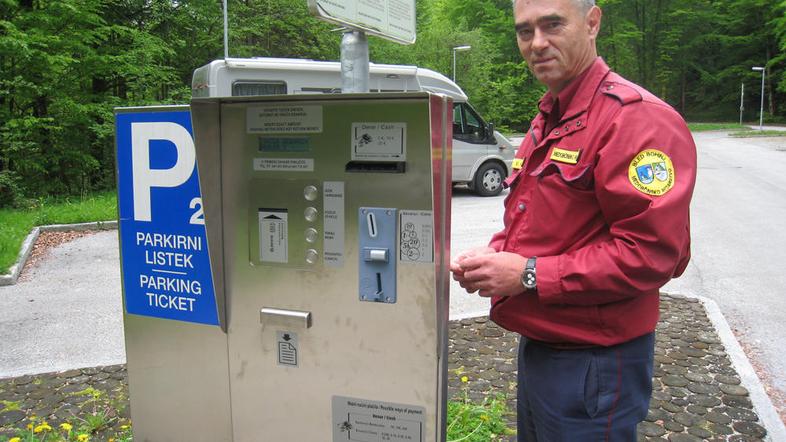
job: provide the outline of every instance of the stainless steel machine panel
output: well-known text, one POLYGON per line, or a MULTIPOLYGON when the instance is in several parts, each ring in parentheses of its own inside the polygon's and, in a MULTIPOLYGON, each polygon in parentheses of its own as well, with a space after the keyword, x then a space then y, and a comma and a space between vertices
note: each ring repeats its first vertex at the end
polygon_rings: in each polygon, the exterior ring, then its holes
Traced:
POLYGON ((440 96, 421 94, 393 94, 194 99, 192 115, 211 263, 223 263, 220 274, 214 273, 216 292, 225 297, 226 317, 222 319, 228 335, 228 355, 233 437, 237 441, 438 441, 444 439, 448 291, 447 276, 450 200, 450 101, 440 96))
MULTIPOLYGON (((213 308, 213 295, 207 286, 210 279, 198 277, 212 274, 209 267, 190 269, 190 275, 156 263, 145 262, 147 257, 158 251, 176 250, 171 246, 145 246, 138 235, 172 233, 183 233, 183 225, 198 230, 204 227, 188 222, 193 216, 189 203, 193 195, 177 190, 192 174, 196 164, 183 168, 187 172, 179 183, 157 183, 149 189, 153 208, 148 220, 137 221, 132 199, 140 199, 131 170, 140 168, 139 164, 132 165, 132 150, 141 149, 147 162, 140 167, 163 171, 181 161, 178 156, 193 158, 192 138, 187 131, 190 121, 188 105, 116 109, 120 227, 120 244, 123 291, 125 340, 130 397, 130 408, 135 440, 162 442, 209 442, 232 441, 232 434, 227 353, 227 335, 219 326, 209 325, 209 318, 195 318, 195 311, 180 312, 179 308, 198 305, 206 317, 216 317, 216 309, 223 311, 223 302, 213 308), (147 286, 140 282, 139 275, 177 276, 171 283, 187 281, 205 283, 197 293, 182 294, 182 301, 167 309, 153 303, 147 295, 179 292, 177 288, 147 286), (143 137, 145 142, 139 143, 131 133, 136 124, 137 135, 144 132, 145 125, 168 128, 143 137), (175 156, 174 144, 161 141, 162 132, 184 144, 184 151, 175 156), (161 162, 160 156, 166 156, 168 161, 161 162), (139 309, 140 300, 144 309, 139 309)), ((213 261, 213 275, 221 280, 221 263, 213 261)), ((189 256, 188 262, 196 262, 195 256, 189 256)), ((222 291, 216 300, 223 301, 222 291)))

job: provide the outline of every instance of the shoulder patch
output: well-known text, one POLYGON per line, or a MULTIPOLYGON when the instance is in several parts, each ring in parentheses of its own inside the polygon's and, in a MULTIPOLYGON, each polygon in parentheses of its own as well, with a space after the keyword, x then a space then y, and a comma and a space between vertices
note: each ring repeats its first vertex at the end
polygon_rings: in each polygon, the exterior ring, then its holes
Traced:
POLYGON ((617 99, 623 106, 625 105, 643 100, 641 93, 632 86, 622 83, 610 81, 606 81, 601 84, 601 92, 617 99))
POLYGON ((661 151, 656 149, 648 149, 641 152, 634 157, 629 165, 628 178, 635 189, 645 194, 656 196, 660 196, 665 194, 674 186, 676 177, 674 167, 670 157, 661 151))

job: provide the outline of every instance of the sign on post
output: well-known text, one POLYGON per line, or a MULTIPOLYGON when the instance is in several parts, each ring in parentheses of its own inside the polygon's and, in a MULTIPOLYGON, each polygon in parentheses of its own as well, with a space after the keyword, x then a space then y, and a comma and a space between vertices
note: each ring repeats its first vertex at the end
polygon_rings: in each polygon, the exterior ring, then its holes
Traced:
POLYGON ((116 132, 119 222, 123 287, 126 312, 130 314, 214 325, 219 324, 205 230, 202 203, 196 166, 196 154, 193 140, 190 113, 186 107, 176 111, 154 111, 150 108, 116 113, 116 132))
POLYGON ((416 21, 415 0, 308 0, 309 8, 314 15, 321 19, 355 29, 403 44, 414 44, 416 37, 416 21))

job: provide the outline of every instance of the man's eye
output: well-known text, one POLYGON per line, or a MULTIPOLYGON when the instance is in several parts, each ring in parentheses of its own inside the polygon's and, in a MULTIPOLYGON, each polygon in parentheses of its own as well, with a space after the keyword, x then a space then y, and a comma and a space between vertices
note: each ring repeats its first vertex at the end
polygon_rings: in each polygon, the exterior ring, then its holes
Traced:
POLYGON ((518 36, 523 40, 527 40, 531 38, 533 33, 534 32, 530 29, 522 29, 518 31, 518 36))
POLYGON ((558 21, 554 21, 556 22, 550 22, 547 24, 547 28, 550 30, 555 30, 561 27, 562 23, 558 21))

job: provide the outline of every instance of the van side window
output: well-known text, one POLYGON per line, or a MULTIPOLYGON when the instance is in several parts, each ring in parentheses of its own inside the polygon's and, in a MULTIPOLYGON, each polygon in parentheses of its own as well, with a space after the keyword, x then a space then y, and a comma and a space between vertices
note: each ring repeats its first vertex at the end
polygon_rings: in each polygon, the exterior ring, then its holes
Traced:
POLYGON ((233 83, 232 88, 232 96, 249 96, 272 95, 284 95, 287 93, 286 82, 275 82, 271 81, 265 82, 254 82, 238 81, 233 83))
POLYGON ((474 110, 467 103, 454 103, 453 128, 453 135, 455 139, 471 143, 484 143, 486 139, 485 129, 481 119, 474 110))

